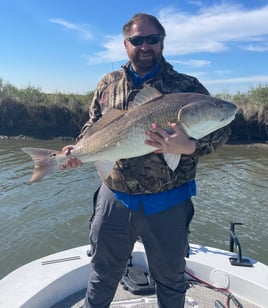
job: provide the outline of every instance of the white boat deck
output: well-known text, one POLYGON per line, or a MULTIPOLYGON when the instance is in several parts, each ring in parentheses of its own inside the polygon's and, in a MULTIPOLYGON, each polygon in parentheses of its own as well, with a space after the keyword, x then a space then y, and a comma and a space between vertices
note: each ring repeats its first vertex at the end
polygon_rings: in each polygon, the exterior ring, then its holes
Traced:
MULTIPOLYGON (((227 297, 223 294, 220 293, 201 286, 196 285, 187 290, 186 299, 185 308, 219 308, 226 307, 227 297), (223 306, 216 306, 214 302, 219 301, 223 306)), ((138 295, 134 295, 127 291, 123 289, 121 285, 119 285, 118 289, 113 302, 110 307, 113 308, 157 308, 157 301, 155 295, 146 296, 138 295)), ((79 308, 83 307, 84 300, 86 289, 83 289, 60 302, 52 306, 51 308, 79 308)), ((255 305, 237 297, 236 297, 239 301, 243 308, 266 308, 259 306, 255 305)), ((238 308, 231 300, 229 308, 238 308)))
MULTIPOLYGON (((21 267, 0 280, 0 307, 21 308, 75 308, 82 307, 84 300, 85 290, 90 272, 90 258, 85 254, 89 246, 81 246, 36 260, 21 267)), ((218 288, 229 289, 235 297, 241 304, 240 308, 267 308, 268 298, 268 266, 252 259, 253 267, 231 266, 229 260, 235 254, 218 249, 196 245, 191 245, 190 257, 186 261, 186 270, 191 274, 218 288)), ((226 307, 227 295, 195 283, 187 291, 185 308, 219 308, 226 307), (219 300, 218 306, 214 303, 219 300)), ((157 307, 156 296, 142 296, 134 295, 127 291, 120 285, 111 307, 116 308, 150 308, 157 307)), ((133 264, 148 272, 147 260, 142 243, 136 242, 133 254, 133 264)), ((231 301, 229 308, 239 307, 231 301)), ((189 273, 185 277, 190 280, 189 273)))

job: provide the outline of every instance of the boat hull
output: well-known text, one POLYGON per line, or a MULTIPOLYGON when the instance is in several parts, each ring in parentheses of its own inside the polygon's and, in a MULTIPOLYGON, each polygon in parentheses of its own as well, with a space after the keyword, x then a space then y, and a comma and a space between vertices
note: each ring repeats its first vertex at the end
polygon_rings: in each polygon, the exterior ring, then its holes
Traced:
MULTIPOLYGON (((79 247, 57 253, 31 262, 15 270, 1 280, 0 281, 0 307, 45 308, 50 307, 58 302, 79 291, 86 288, 91 268, 91 258, 87 256, 88 245, 79 247)), ((244 267, 232 266, 228 258, 237 256, 233 253, 209 247, 194 245, 190 245, 190 256, 186 260, 186 278, 192 275, 218 288, 228 289, 234 295, 244 299, 251 303, 261 307, 267 306, 268 290, 268 266, 254 260, 250 260, 254 267, 244 267)), ((133 263, 148 272, 147 260, 142 243, 137 242, 133 251, 133 263)))

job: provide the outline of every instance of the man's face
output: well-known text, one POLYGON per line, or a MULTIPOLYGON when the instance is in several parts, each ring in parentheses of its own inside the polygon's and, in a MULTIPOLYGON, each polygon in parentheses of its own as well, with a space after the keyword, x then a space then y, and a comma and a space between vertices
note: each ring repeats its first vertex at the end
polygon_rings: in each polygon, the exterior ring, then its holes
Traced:
MULTIPOLYGON (((162 57, 163 43, 163 38, 161 38, 160 41, 154 44, 148 44, 145 39, 142 44, 135 47, 131 42, 126 39, 124 41, 124 45, 129 58, 132 64, 134 70, 139 74, 144 75, 152 70, 155 66, 160 61, 162 57)), ((159 32, 154 26, 154 25, 149 22, 140 22, 133 24, 128 37, 141 36, 146 36, 150 35, 159 34, 159 32)))

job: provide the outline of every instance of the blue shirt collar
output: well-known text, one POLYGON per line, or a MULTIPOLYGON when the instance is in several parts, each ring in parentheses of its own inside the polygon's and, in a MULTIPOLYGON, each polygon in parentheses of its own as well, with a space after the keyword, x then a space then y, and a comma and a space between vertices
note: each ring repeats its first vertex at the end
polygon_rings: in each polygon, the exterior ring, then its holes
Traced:
POLYGON ((146 81, 150 79, 156 75, 160 69, 160 64, 158 63, 151 72, 150 72, 144 76, 142 78, 138 76, 138 75, 133 69, 132 65, 130 65, 130 70, 131 76, 133 80, 133 82, 135 86, 139 86, 143 84, 146 81))

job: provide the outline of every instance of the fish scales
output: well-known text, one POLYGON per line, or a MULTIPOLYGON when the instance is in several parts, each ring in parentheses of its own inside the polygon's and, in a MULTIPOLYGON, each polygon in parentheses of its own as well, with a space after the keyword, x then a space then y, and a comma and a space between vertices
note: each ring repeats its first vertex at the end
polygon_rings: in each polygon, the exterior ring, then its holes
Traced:
POLYGON ((84 139, 78 147, 72 151, 73 156, 81 155, 85 161, 104 160, 111 159, 116 160, 123 158, 127 158, 138 155, 140 156, 152 152, 152 147, 146 145, 144 142, 146 138, 145 131, 151 128, 151 123, 159 123, 162 127, 167 127, 168 121, 176 122, 178 112, 184 104, 176 103, 176 105, 172 99, 168 101, 161 101, 156 100, 130 111, 116 121, 112 123, 107 127, 84 139))
MULTIPOLYGON (((168 128, 168 122, 175 122, 182 127, 188 136, 197 139, 201 138, 216 130, 229 124, 235 117, 238 108, 232 103, 203 94, 193 93, 181 93, 163 94, 146 85, 136 96, 133 101, 129 110, 125 111, 114 109, 109 109, 93 127, 89 128, 85 135, 71 151, 71 156, 75 156, 83 162, 87 162, 94 161, 99 172, 104 178, 108 176, 117 160, 141 156, 149 153, 155 151, 155 148, 145 144, 146 135, 145 132, 151 128, 152 123, 157 123, 164 128, 168 128)), ((31 156, 35 163, 35 168, 30 182, 34 182, 39 180, 46 174, 59 169, 59 165, 64 164, 67 156, 60 152, 46 149, 28 148, 21 149, 31 156)), ((180 161, 180 154, 163 153, 165 159, 169 167, 174 171, 180 161)))

